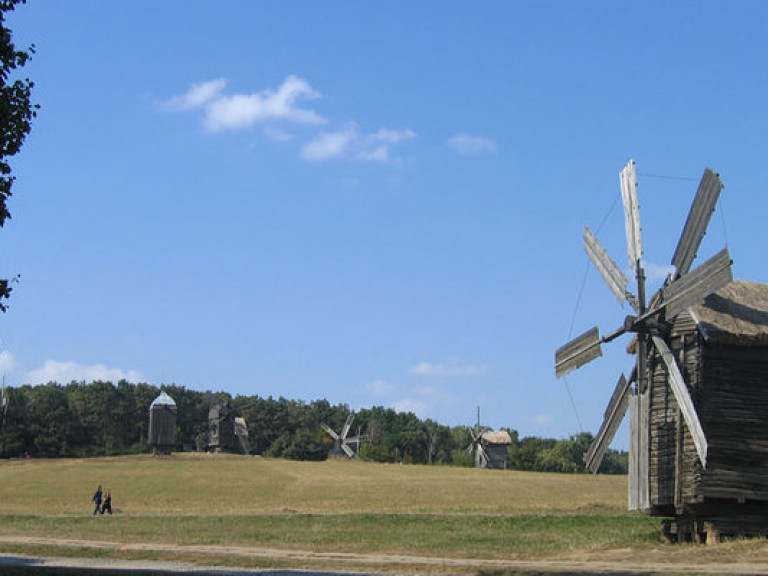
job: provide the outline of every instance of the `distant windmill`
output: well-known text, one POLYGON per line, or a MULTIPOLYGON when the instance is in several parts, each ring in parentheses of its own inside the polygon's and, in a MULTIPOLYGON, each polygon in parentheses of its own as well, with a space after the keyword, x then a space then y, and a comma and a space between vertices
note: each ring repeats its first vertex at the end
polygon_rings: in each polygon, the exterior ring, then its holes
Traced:
POLYGON ((478 406, 477 411, 477 425, 473 428, 468 428, 472 439, 471 443, 467 448, 467 452, 474 455, 475 467, 480 468, 487 468, 502 469, 506 468, 507 462, 507 446, 511 444, 511 438, 508 432, 503 430, 499 431, 494 431, 490 428, 481 426, 480 419, 480 409, 478 406))
POLYGON ((480 408, 478 405, 477 410, 477 424, 473 427, 468 427, 468 428, 472 441, 466 449, 467 453, 474 456, 475 466, 479 468, 483 468, 486 467, 488 460, 488 456, 482 442, 482 435, 485 429, 481 426, 480 419, 480 408))
POLYGON ((349 459, 357 457, 360 443, 368 439, 359 433, 355 436, 351 437, 348 436, 354 419, 354 415, 350 414, 347 418, 342 430, 341 434, 337 434, 330 426, 325 423, 319 424, 331 437, 334 441, 334 445, 329 453, 329 457, 340 457, 345 454, 349 459), (356 449, 354 451, 350 445, 355 445, 356 449))

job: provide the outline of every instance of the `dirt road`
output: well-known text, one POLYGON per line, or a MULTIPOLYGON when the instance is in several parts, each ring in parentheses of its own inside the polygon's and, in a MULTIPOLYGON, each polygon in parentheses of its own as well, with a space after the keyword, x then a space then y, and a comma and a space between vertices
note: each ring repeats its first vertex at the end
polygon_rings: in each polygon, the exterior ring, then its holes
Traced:
MULTIPOLYGON (((68 540, 54 540, 43 538, 0 537, 0 544, 56 546, 62 548, 112 550, 119 554, 139 551, 188 555, 198 557, 209 555, 219 558, 226 556, 253 561, 254 568, 260 565, 271 566, 274 561, 283 560, 305 566, 336 566, 347 576, 355 572, 371 574, 365 569, 370 565, 372 572, 381 572, 446 574, 473 571, 538 573, 549 574, 679 574, 768 575, 768 563, 744 562, 685 562, 662 562, 650 555, 638 557, 630 551, 614 551, 585 558, 545 561, 495 560, 434 557, 428 556, 334 553, 247 547, 197 546, 183 546, 143 543, 122 544, 104 541, 68 540)), ((0 553, 0 566, 49 567, 64 567, 112 570, 149 570, 168 573, 191 572, 202 574, 252 574, 261 570, 255 569, 201 567, 182 563, 111 559, 31 558, 0 553)), ((338 574, 332 570, 319 570, 318 574, 338 574)), ((301 574, 308 574, 305 568, 301 574)))

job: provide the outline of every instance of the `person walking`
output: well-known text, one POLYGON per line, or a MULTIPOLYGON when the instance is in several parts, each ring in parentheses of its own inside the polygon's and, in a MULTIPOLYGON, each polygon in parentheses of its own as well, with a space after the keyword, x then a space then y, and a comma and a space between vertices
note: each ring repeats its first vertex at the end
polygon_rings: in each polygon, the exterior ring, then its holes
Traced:
POLYGON ((95 504, 95 508, 93 514, 94 515, 98 514, 101 510, 102 498, 103 494, 101 485, 98 485, 97 489, 92 498, 92 500, 95 504))
POLYGON ((111 490, 107 489, 104 495, 104 497, 100 512, 102 515, 107 511, 112 516, 111 494, 111 490))

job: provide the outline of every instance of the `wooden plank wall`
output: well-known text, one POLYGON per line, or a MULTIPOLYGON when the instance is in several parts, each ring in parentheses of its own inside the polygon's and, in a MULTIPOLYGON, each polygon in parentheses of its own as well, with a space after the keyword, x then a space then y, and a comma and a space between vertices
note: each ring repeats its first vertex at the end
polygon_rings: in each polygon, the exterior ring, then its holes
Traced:
POLYGON ((710 440, 710 451, 712 458, 706 470, 701 472, 696 492, 698 496, 710 498, 731 498, 768 501, 768 349, 763 347, 719 346, 708 343, 703 350, 702 376, 700 417, 710 440))

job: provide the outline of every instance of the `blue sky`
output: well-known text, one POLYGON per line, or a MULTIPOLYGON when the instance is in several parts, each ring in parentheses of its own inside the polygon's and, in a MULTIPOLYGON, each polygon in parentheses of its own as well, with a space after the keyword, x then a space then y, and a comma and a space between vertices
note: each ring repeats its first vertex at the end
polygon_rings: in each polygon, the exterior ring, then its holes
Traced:
POLYGON ((554 349, 596 323, 607 333, 625 317, 581 248, 582 227, 588 224, 621 265, 627 268, 618 174, 630 158, 636 158, 646 266, 657 286, 664 274, 705 165, 719 172, 726 186, 699 255, 706 258, 728 244, 737 278, 767 283, 764 172, 768 154, 768 3, 482 2, 124 2, 31 0, 8 18, 18 44, 38 47, 25 72, 36 83, 34 98, 42 107, 26 145, 13 164, 17 180, 10 206, 13 217, 0 232, 0 273, 22 275, 0 324, 1 366, 9 384, 118 378, 309 401, 320 398, 353 407, 389 406, 451 425, 472 423, 479 404, 485 425, 512 427, 527 435, 565 437, 582 429, 596 431, 618 374, 631 368, 625 337, 606 348, 605 357, 560 381, 553 374, 554 349))

